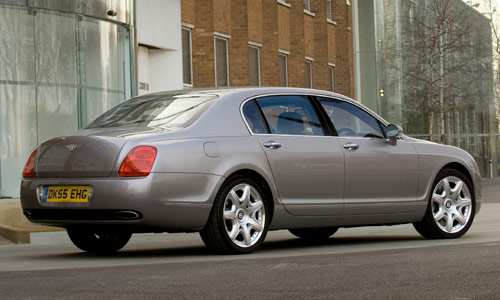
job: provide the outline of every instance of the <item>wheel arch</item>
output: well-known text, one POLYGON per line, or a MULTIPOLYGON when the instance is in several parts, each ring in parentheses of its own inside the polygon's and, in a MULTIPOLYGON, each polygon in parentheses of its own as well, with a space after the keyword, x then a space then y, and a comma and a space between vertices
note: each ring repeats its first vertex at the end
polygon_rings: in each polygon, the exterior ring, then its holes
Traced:
POLYGON ((265 195, 265 199, 268 205, 270 218, 269 223, 271 223, 274 214, 275 204, 273 193, 269 184, 266 180, 261 174, 254 170, 250 169, 242 169, 235 171, 228 176, 225 181, 229 180, 234 177, 239 176, 245 177, 254 180, 262 189, 265 195))
POLYGON ((474 182, 476 181, 474 181, 470 172, 464 165, 457 162, 452 162, 445 165, 441 168, 437 174, 446 169, 452 169, 457 171, 461 173, 468 179, 472 186, 473 191, 471 192, 475 193, 475 189, 476 189, 474 182))
MULTIPOLYGON (((457 238, 465 234, 469 229, 472 224, 475 215, 477 214, 480 203, 476 198, 475 187, 473 178, 473 174, 467 167, 460 163, 454 162, 449 162, 440 168, 434 177, 429 193, 426 211, 424 216, 421 221, 413 223, 414 228, 423 236, 430 239, 457 238), (444 211, 437 220, 434 214, 435 207, 432 192, 436 189, 439 182, 448 176, 453 175, 460 177, 465 177, 470 184, 470 194, 472 198, 476 200, 466 205, 469 207, 467 216, 462 214, 462 218, 466 223, 459 222, 460 226, 458 231, 453 231, 455 224, 455 219, 451 216, 457 212, 445 213, 448 209, 455 205, 456 198, 461 197, 457 194, 453 195, 453 192, 445 192, 443 187, 443 196, 439 196, 442 200, 438 206, 438 211, 444 211), (441 224, 445 214, 448 214, 446 225, 441 224), (448 228, 448 220, 452 220, 451 228, 448 228), (445 202, 451 205, 445 209, 445 202)), ((465 180, 462 178, 456 178, 460 181, 465 180)), ((466 188, 469 188, 469 184, 465 183, 466 188)), ((476 188, 480 189, 480 186, 476 188)))

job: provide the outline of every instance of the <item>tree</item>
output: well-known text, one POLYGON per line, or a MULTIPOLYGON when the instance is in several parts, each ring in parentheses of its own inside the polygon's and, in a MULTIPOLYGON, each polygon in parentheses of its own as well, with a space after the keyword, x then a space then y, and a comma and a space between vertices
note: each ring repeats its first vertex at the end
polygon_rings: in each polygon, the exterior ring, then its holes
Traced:
MULTIPOLYGON (((406 112, 416 111, 416 114, 422 114, 427 115, 427 134, 431 141, 435 132, 434 126, 438 126, 439 141, 446 144, 446 123, 457 124, 459 117, 452 117, 446 122, 446 115, 459 116, 458 112, 479 104, 488 100, 481 83, 481 75, 477 71, 477 66, 481 64, 484 56, 484 47, 491 38, 487 38, 489 33, 485 29, 484 22, 480 22, 484 17, 461 0, 439 0, 414 2, 406 0, 400 0, 400 5, 404 6, 398 20, 392 24, 386 21, 386 27, 391 25, 400 26, 399 41, 400 45, 385 48, 386 60, 389 67, 397 70, 401 79, 404 83, 401 88, 406 112)), ((394 2, 399 0, 387 0, 385 10, 394 9, 394 2)))

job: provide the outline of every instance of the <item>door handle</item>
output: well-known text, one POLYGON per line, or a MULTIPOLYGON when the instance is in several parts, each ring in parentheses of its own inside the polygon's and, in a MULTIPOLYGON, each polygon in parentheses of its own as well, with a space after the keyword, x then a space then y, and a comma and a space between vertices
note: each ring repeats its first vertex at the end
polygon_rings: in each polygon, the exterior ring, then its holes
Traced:
POLYGON ((357 150, 359 147, 359 145, 352 143, 348 143, 343 145, 344 149, 353 150, 357 150))
POLYGON ((271 141, 267 142, 266 141, 263 145, 264 147, 272 149, 279 149, 281 146, 281 144, 277 142, 271 141))

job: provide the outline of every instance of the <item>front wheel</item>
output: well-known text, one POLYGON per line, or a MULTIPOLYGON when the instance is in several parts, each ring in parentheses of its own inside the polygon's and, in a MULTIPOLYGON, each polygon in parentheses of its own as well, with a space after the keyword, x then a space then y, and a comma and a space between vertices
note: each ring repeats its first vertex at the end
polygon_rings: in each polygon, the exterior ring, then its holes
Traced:
POLYGON ((269 219, 269 209, 262 189, 252 180, 245 177, 238 176, 230 179, 223 185, 215 200, 210 217, 206 226, 199 234, 207 247, 222 253, 235 253, 239 254, 250 253, 261 246, 265 238, 267 231, 269 219))
POLYGON ((449 169, 445 169, 439 173, 434 182, 425 216, 422 221, 413 223, 414 227, 422 236, 432 239, 457 238, 465 234, 469 229, 473 221, 475 213, 475 200, 473 187, 469 180, 461 173, 455 170, 449 169))
POLYGON ((132 234, 129 232, 123 232, 100 230, 93 230, 77 228, 68 228, 67 231, 68 235, 75 246, 84 251, 95 254, 110 254, 119 250, 125 246, 130 239, 132 234))

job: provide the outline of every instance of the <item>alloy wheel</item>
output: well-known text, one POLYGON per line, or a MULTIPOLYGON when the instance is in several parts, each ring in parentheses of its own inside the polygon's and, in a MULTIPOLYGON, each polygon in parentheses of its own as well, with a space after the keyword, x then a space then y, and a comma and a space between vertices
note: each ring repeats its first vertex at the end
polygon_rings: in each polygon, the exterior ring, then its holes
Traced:
POLYGON ((225 229, 228 236, 232 242, 240 247, 246 248, 252 246, 258 242, 264 231, 266 219, 264 203, 260 195, 255 188, 248 184, 244 183, 234 186, 228 193, 224 202, 224 209, 223 213, 225 229))
POLYGON ((459 232, 466 227, 470 219, 472 210, 472 202, 471 194, 467 185, 460 178, 453 176, 449 176, 440 180, 433 190, 432 199, 432 212, 435 223, 443 232, 451 234, 459 232))

